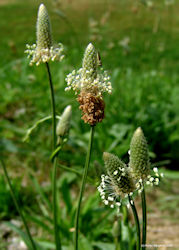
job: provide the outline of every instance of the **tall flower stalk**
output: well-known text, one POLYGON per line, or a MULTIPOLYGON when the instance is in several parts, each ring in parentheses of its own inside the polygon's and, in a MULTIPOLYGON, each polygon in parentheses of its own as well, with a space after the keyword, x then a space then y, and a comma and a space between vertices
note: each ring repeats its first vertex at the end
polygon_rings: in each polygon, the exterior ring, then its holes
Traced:
POLYGON ((77 100, 81 106, 79 107, 82 111, 82 118, 84 122, 90 125, 90 135, 87 153, 83 176, 80 191, 77 208, 75 220, 75 244, 74 249, 78 250, 78 238, 79 224, 80 212, 81 204, 86 182, 90 162, 94 132, 94 128, 98 122, 102 122, 104 115, 104 111, 105 105, 102 94, 105 92, 111 93, 112 88, 111 87, 110 79, 106 72, 102 68, 98 69, 98 62, 97 53, 95 47, 90 43, 87 47, 85 51, 82 66, 78 71, 73 71, 68 75, 66 79, 67 83, 67 86, 65 90, 73 89, 78 96, 77 100))
POLYGON ((146 249, 146 244, 147 228, 147 208, 145 194, 144 184, 142 183, 143 188, 141 193, 142 207, 142 218, 143 222, 142 227, 142 245, 144 250, 146 249))
POLYGON ((46 62, 47 73, 48 73, 49 84, 51 96, 51 102, 52 118, 52 125, 53 141, 53 150, 55 150, 56 146, 56 136, 57 138, 56 133, 56 117, 55 102, 55 96, 53 84, 51 75, 50 68, 48 62, 46 62))
POLYGON ((142 247, 144 250, 146 249, 147 229, 147 207, 145 193, 145 185, 151 185, 149 186, 158 185, 161 177, 163 177, 163 173, 162 172, 159 176, 158 170, 157 168, 153 168, 153 172, 150 168, 150 165, 148 148, 147 141, 141 128, 139 127, 135 131, 131 140, 130 149, 130 156, 129 167, 133 177, 134 178, 136 183, 135 183, 139 194, 141 194, 142 206, 142 247))
POLYGON ((141 240, 140 239, 140 226, 137 211, 132 197, 135 190, 135 184, 129 169, 126 164, 122 161, 116 156, 112 154, 105 152, 103 154, 103 159, 105 164, 106 172, 107 170, 107 175, 102 175, 101 178, 102 180, 100 185, 98 188, 99 193, 100 191, 100 195, 105 205, 107 205, 111 207, 112 208, 117 207, 117 208, 121 207, 123 201, 125 204, 127 197, 132 210, 135 221, 137 233, 137 241, 136 245, 138 250, 140 249, 141 240))
MULTIPOLYGON (((61 243, 58 230, 58 223, 57 204, 57 192, 56 194, 57 188, 56 182, 57 170, 57 158, 56 156, 53 160, 52 179, 52 191, 53 209, 53 218, 54 228, 55 238, 56 248, 57 250, 61 250, 61 243)), ((52 119, 52 124, 53 142, 53 151, 55 151, 56 147, 56 137, 57 139, 56 132, 56 119, 55 102, 55 98, 53 85, 51 75, 49 65, 47 61, 46 64, 48 74, 50 89, 51 97, 51 101, 52 119)))
POLYGON ((92 146, 94 134, 94 126, 91 126, 90 135, 89 141, 87 154, 86 159, 83 175, 82 180, 80 191, 78 202, 76 214, 75 221, 75 250, 79 249, 78 248, 78 240, 79 224, 79 220, 81 204, 84 191, 87 177, 89 166, 91 156, 92 146))
POLYGON ((139 180, 139 184, 141 193, 142 207, 142 215, 143 219, 142 230, 142 241, 143 249, 145 249, 146 242, 147 228, 147 216, 146 207, 145 190, 144 185, 145 181, 149 175, 150 173, 150 164, 149 160, 148 147, 146 139, 141 128, 139 127, 135 132, 132 138, 130 148, 130 161, 129 165, 131 169, 133 175, 136 180, 139 180))
POLYGON ((139 220, 136 208, 134 202, 133 198, 133 194, 137 192, 141 194, 142 206, 142 216, 143 220, 142 229, 142 248, 146 249, 147 222, 147 210, 144 185, 158 185, 161 177, 163 177, 163 173, 159 174, 157 167, 153 168, 153 172, 150 168, 150 163, 149 158, 148 147, 146 139, 141 128, 139 127, 135 131, 131 140, 130 148, 129 153, 129 167, 116 156, 106 152, 103 153, 103 157, 107 174, 100 176, 102 180, 98 188, 101 198, 106 206, 107 204, 112 208, 117 207, 119 211, 119 208, 123 202, 126 203, 126 198, 128 198, 128 205, 130 205, 133 213, 136 226, 137 236, 137 240, 136 244, 137 250, 141 250, 141 246, 140 225, 139 220))
POLYGON ((7 171, 6 166, 3 160, 1 158, 1 163, 5 177, 7 181, 10 191, 13 201, 20 216, 24 225, 25 229, 31 245, 32 249, 35 250, 37 249, 34 241, 31 234, 25 218, 22 211, 21 210, 20 205, 19 205, 15 195, 15 193, 12 185, 7 171))
MULTIPOLYGON (((39 7, 37 21, 36 30, 37 42, 31 46, 27 44, 27 50, 24 52, 27 53, 29 58, 31 58, 30 65, 35 63, 37 66, 41 63, 45 63, 46 65, 48 76, 51 95, 51 99, 52 121, 53 144, 53 152, 56 148, 56 142, 57 138, 56 133, 56 122, 55 99, 54 89, 53 85, 49 64, 50 59, 52 61, 56 60, 61 61, 64 57, 62 53, 63 52, 63 48, 62 44, 59 44, 59 47, 54 47, 52 40, 50 20, 45 6, 42 3, 39 7)), ((56 249, 61 250, 61 244, 59 232, 58 227, 57 204, 57 196, 56 192, 57 188, 56 185, 57 163, 57 159, 53 157, 52 183, 52 188, 53 210, 53 217, 54 229, 56 249)))
POLYGON ((135 204, 132 198, 128 195, 129 203, 132 209, 132 211, 133 213, 136 226, 137 238, 136 249, 139 250, 141 249, 141 242, 140 229, 140 225, 137 211, 135 205, 135 204))

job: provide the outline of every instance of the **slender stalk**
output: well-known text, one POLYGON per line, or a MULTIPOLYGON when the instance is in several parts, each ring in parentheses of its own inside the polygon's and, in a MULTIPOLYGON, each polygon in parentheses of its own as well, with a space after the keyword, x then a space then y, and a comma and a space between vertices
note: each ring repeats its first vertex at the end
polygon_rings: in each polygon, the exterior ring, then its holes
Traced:
MULTIPOLYGON (((55 239, 56 248, 57 250, 61 250, 61 243, 60 236, 58 230, 58 223, 57 204, 57 196, 56 189, 57 191, 56 183, 57 165, 57 160, 55 156, 53 163, 52 178, 52 186, 53 212, 53 219, 55 239)), ((49 65, 47 62, 46 64, 48 75, 50 88, 51 96, 51 101, 52 119, 52 124, 53 142, 53 152, 56 148, 56 121, 55 102, 55 98, 54 91, 51 74, 49 65)))
POLYGON ((120 235, 121 237, 120 230, 120 228, 121 230, 120 225, 118 220, 115 220, 113 226, 112 230, 112 234, 114 238, 114 240, 115 250, 120 250, 119 239, 120 235))
POLYGON ((11 195, 17 210, 22 220, 27 234, 30 242, 31 242, 32 248, 34 250, 36 250, 37 249, 35 244, 33 240, 29 229, 27 223, 23 214, 21 210, 15 195, 15 193, 13 189, 13 187, 11 183, 10 179, 8 175, 4 161, 1 158, 1 163, 4 173, 6 179, 9 186, 11 195))
POLYGON ((130 196, 128 195, 129 202, 132 209, 135 221, 137 233, 137 244, 136 249, 139 250, 141 249, 141 244, 140 229, 140 225, 138 216, 136 208, 134 202, 130 196))
POLYGON ((79 221, 80 211, 82 198, 85 187, 87 176, 89 166, 91 155, 92 144, 94 135, 94 126, 91 126, 90 135, 89 141, 87 154, 86 159, 83 175, 82 180, 80 191, 78 203, 76 214, 75 221, 75 250, 78 250, 78 237, 79 221))
POLYGON ((57 165, 57 158, 56 156, 53 162, 52 180, 52 192, 53 208, 53 218, 54 228, 55 238, 56 248, 57 250, 61 250, 61 243, 59 234, 58 229, 58 222, 57 205, 57 194, 56 192, 57 188, 56 181, 57 165))
POLYGON ((51 103, 52 119, 52 125, 53 141, 53 150, 55 150, 56 146, 56 118, 55 103, 55 98, 53 85, 52 80, 49 64, 46 61, 46 65, 48 74, 50 89, 51 97, 51 103))
POLYGON ((115 250, 120 250, 120 246, 118 242, 118 237, 115 237, 114 240, 115 246, 115 250))
POLYGON ((146 241, 147 229, 146 231, 147 227, 147 215, 146 208, 146 204, 145 191, 143 183, 142 186, 143 184, 143 189, 141 194, 142 206, 142 216, 143 220, 142 235, 142 246, 144 247, 141 247, 145 250, 146 249, 145 244, 146 246, 146 241))

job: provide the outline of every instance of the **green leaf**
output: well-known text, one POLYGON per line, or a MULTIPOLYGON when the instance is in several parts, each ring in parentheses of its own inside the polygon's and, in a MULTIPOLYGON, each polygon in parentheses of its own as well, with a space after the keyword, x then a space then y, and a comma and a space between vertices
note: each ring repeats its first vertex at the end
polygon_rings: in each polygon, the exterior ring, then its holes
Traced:
POLYGON ((46 231, 53 235, 53 229, 51 229, 49 225, 48 225, 44 222, 46 218, 43 216, 33 215, 25 214, 26 218, 27 218, 35 223, 46 231))
POLYGON ((45 241, 39 241, 38 243, 40 247, 44 247, 42 248, 50 250, 52 249, 55 249, 55 244, 51 242, 45 241))
POLYGON ((88 240, 84 235, 80 234, 79 237, 79 250, 85 250, 83 249, 88 250, 93 250, 92 246, 90 242, 88 240))
POLYGON ((52 153, 50 157, 50 160, 53 161, 54 159, 58 154, 62 147, 62 145, 61 145, 57 147, 52 153))
POLYGON ((99 198, 99 194, 97 190, 93 195, 90 195, 88 199, 85 203, 83 208, 82 209, 82 213, 84 216, 87 212, 88 214, 88 211, 93 210, 98 206, 99 199, 97 198, 99 198))
POLYGON ((92 246, 93 245, 95 247, 97 247, 101 250, 115 250, 115 248, 114 244, 110 243, 97 242, 93 242, 92 246))
MULTIPOLYGON (((43 123, 48 120, 52 119, 52 116, 47 116, 35 122, 35 124, 27 130, 25 135, 23 139, 24 142, 29 141, 30 137, 30 136, 35 129, 42 123, 43 123)), ((60 117, 58 116, 56 116, 56 119, 60 119, 60 117)))
POLYGON ((178 180, 179 178, 179 171, 170 170, 164 169, 159 169, 159 173, 163 173, 164 174, 164 178, 173 179, 174 180, 178 180))
POLYGON ((50 210, 52 209, 52 208, 51 204, 46 195, 44 191, 43 190, 43 189, 39 184, 37 180, 34 176, 30 175, 32 176, 30 176, 35 188, 36 188, 36 190, 44 203, 44 205, 45 203, 50 210))
POLYGON ((28 237, 26 233, 25 233, 18 227, 12 223, 10 222, 5 222, 3 223, 9 227, 20 236, 26 245, 29 249, 32 249, 31 242, 30 242, 28 237))
POLYGON ((68 246, 62 246, 62 250, 74 250, 74 246, 72 245, 68 246))
POLYGON ((122 244, 124 248, 125 249, 129 249, 130 241, 130 236, 128 223, 127 225, 123 223, 123 220, 121 223, 122 238, 122 244))
POLYGON ((11 153, 15 153, 19 152, 19 150, 17 146, 10 140, 5 138, 1 138, 0 141, 0 151, 6 151, 11 153))
POLYGON ((73 205, 72 204, 71 196, 70 192, 70 188, 68 184, 66 179, 64 179, 61 186, 61 191, 63 198, 64 201, 66 205, 68 212, 70 212, 72 208, 73 205))

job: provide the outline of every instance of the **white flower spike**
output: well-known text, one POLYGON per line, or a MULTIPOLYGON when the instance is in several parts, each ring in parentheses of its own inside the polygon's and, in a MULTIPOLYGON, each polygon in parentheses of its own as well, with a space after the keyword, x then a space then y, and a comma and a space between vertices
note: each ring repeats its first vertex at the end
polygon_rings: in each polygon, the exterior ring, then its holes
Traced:
POLYGON ((85 92, 94 94, 98 96, 100 96, 105 92, 111 94, 112 90, 110 79, 106 71, 104 71, 101 67, 98 72, 97 67, 97 52, 91 42, 87 47, 85 51, 82 67, 77 71, 73 70, 72 73, 69 74, 66 79, 67 83, 67 87, 65 89, 66 91, 72 89, 74 90, 76 95, 79 92, 85 92))
POLYGON ((34 63, 38 66, 40 63, 44 63, 55 60, 60 61, 64 58, 63 51, 63 46, 60 42, 57 47, 53 47, 52 40, 51 30, 50 21, 47 10, 44 4, 40 4, 38 12, 37 22, 36 29, 36 35, 37 39, 36 44, 30 45, 26 44, 27 50, 24 52, 28 54, 28 58, 31 58, 30 65, 33 65, 34 63))

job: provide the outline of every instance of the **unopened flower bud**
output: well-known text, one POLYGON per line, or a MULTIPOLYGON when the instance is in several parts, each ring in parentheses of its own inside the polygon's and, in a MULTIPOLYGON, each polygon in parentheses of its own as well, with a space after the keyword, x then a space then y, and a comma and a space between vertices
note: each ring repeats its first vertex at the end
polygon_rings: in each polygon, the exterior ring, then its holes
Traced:
POLYGON ((141 128, 139 127, 134 133, 134 134, 131 141, 130 150, 130 160, 129 165, 132 173, 134 177, 138 180, 140 179, 145 180, 149 174, 150 172, 150 167, 148 149, 147 142, 145 137, 141 128))
POLYGON ((61 116, 61 118, 58 123, 57 126, 56 130, 57 136, 61 138, 62 137, 66 136, 68 133, 69 132, 71 119, 72 111, 71 105, 68 105, 64 110, 61 116))

